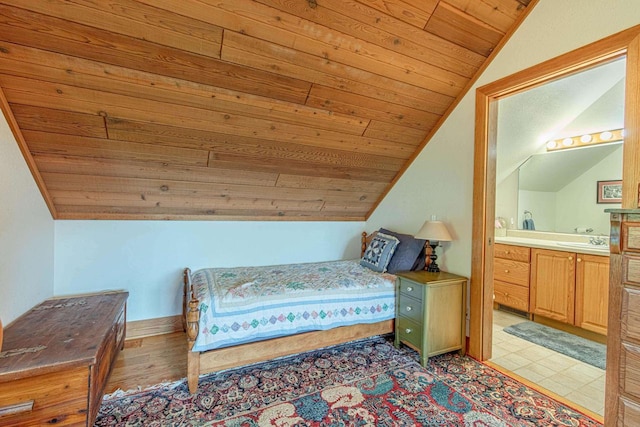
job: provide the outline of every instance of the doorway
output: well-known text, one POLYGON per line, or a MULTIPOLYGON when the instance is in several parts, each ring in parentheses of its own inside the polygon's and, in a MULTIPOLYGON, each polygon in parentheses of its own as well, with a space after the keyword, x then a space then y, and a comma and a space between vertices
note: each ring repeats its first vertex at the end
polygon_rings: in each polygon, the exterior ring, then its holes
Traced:
MULTIPOLYGON (((496 167, 496 153, 498 100, 571 74, 608 62, 626 55, 627 61, 625 92, 625 140, 623 160, 622 208, 637 207, 640 176, 640 45, 640 26, 622 32, 477 89, 476 102, 476 126, 474 164, 474 192, 472 258, 470 298, 469 354, 480 360, 491 359, 493 312, 493 273, 496 167)), ((619 330, 614 333, 609 333, 608 340, 619 340, 619 330)))

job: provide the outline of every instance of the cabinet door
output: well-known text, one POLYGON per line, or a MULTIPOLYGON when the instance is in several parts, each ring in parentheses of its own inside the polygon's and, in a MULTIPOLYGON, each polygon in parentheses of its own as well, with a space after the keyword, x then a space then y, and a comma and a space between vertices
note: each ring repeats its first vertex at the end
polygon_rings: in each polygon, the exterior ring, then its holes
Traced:
POLYGON ((576 300, 575 325, 582 328, 606 335, 607 325, 609 287, 609 258, 607 257, 581 254, 577 254, 576 273, 576 300))
POLYGON ((538 249, 532 249, 530 307, 533 313, 552 319, 567 323, 574 324, 575 300, 575 253, 538 249))

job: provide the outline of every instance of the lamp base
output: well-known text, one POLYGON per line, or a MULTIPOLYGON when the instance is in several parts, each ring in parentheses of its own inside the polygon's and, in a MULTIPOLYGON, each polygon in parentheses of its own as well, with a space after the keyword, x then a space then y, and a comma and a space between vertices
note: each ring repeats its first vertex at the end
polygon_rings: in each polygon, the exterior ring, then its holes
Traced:
POLYGON ((438 247, 439 242, 429 242, 428 244, 431 248, 431 253, 429 257, 430 261, 426 266, 425 269, 428 272, 440 272, 440 270, 436 262, 437 258, 436 251, 437 245, 438 247))

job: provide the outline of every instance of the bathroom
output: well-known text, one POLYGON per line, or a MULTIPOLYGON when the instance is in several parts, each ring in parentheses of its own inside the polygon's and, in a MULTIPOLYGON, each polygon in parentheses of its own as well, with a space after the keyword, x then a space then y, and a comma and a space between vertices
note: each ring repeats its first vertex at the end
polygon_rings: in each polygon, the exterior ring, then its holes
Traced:
POLYGON ((500 100, 498 112, 495 225, 493 355, 491 363, 595 414, 602 415, 604 410, 604 361, 595 360, 602 357, 606 335, 608 286, 609 216, 604 209, 620 207, 619 193, 622 174, 622 136, 623 131, 625 60, 620 59, 500 100), (542 326, 572 337, 558 355, 546 345, 551 339, 545 338, 540 346, 525 336, 525 325, 542 326), (522 326, 521 335, 513 336, 514 326, 522 326))

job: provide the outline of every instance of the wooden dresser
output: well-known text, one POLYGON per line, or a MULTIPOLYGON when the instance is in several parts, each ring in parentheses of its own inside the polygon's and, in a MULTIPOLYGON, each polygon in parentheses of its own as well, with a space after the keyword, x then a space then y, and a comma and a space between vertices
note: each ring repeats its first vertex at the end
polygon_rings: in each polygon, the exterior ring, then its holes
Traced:
POLYGON ((607 363, 605 413, 605 426, 640 426, 640 209, 608 210, 611 214, 609 318, 607 348, 607 363))
POLYGON ((125 306, 128 292, 110 292, 105 293, 50 299, 36 306, 5 328, 3 346, 0 355, 0 426, 73 425, 92 426, 98 412, 106 383, 117 354, 123 347, 125 335, 125 306))

